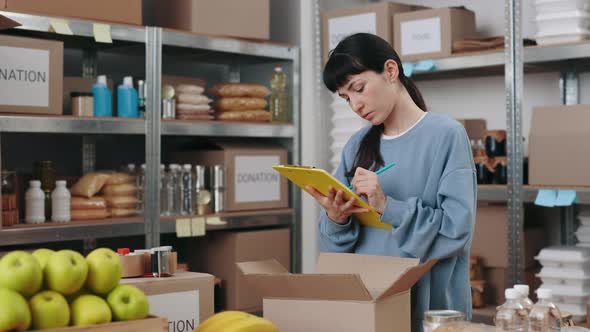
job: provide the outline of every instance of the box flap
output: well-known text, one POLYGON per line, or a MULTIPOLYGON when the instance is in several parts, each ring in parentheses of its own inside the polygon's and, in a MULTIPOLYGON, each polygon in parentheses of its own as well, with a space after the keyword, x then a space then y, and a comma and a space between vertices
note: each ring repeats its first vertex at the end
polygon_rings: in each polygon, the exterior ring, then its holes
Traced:
POLYGON ((250 284, 254 286, 261 295, 266 298, 283 298, 306 299, 331 300, 358 301, 371 301, 373 298, 365 287, 360 277, 355 274, 297 274, 285 273, 285 267, 279 268, 280 264, 275 260, 267 260, 269 261, 248 262, 236 263, 250 284))
MULTIPOLYGON (((13 28, 20 26, 21 24, 5 16, 1 15, 0 16, 0 30, 6 29, 13 28)), ((0 0, 0 6, 2 6, 2 0, 0 0)))
POLYGON ((366 287, 372 295, 374 299, 379 299, 405 291, 411 288, 414 284, 432 266, 427 264, 419 265, 419 259, 386 256, 334 253, 321 253, 317 265, 316 269, 318 273, 358 274, 366 287))

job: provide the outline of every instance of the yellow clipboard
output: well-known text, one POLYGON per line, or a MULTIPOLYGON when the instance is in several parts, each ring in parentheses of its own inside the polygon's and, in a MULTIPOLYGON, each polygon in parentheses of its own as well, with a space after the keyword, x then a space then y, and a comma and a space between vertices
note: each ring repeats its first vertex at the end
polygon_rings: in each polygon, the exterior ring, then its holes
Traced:
POLYGON ((309 185, 326 196, 330 187, 342 191, 346 200, 352 197, 356 198, 357 206, 369 209, 369 212, 355 214, 355 216, 362 224, 367 226, 390 230, 393 226, 380 221, 380 215, 368 204, 341 182, 335 178, 329 173, 324 170, 311 167, 288 165, 276 165, 271 167, 287 178, 306 192, 305 186, 309 185))

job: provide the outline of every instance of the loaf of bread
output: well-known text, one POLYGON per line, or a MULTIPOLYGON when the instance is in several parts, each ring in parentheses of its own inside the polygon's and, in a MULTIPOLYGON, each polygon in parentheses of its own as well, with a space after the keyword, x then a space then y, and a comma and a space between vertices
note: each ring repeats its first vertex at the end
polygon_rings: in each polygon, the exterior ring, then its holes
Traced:
POLYGON ((97 210, 106 209, 107 205, 105 199, 101 197, 92 197, 90 198, 78 197, 72 196, 70 202, 71 210, 97 210))
POLYGON ((133 196, 135 195, 137 191, 137 187, 135 185, 131 184, 121 184, 119 185, 108 185, 103 187, 102 193, 106 196, 133 196))
POLYGON ((204 88, 200 86, 196 85, 184 84, 180 84, 175 89, 177 94, 188 94, 199 95, 203 93, 204 92, 204 88))
POLYGON ((105 183, 105 185, 115 185, 129 183, 134 183, 136 179, 132 176, 128 174, 124 173, 111 173, 113 174, 109 174, 109 177, 105 183))
POLYGON ((88 209, 86 210, 71 210, 71 219, 75 221, 76 220, 94 220, 105 219, 109 217, 110 217, 110 213, 105 209, 88 209))
POLYGON ((177 95, 176 99, 178 104, 202 105, 208 105, 211 101, 207 96, 201 95, 190 94, 184 93, 180 93, 182 94, 177 95))
POLYGON ((139 201, 136 197, 132 196, 105 196, 104 198, 106 202, 107 207, 112 208, 132 208, 132 209, 136 208, 139 201))
POLYGON ((214 103, 214 108, 219 111, 229 111, 252 110, 259 110, 267 108, 267 101, 262 98, 249 98, 231 97, 229 98, 222 98, 218 100, 214 103))
POLYGON ((178 104, 176 107, 176 112, 179 113, 185 112, 204 111, 210 111, 211 109, 210 105, 204 104, 200 105, 184 104, 178 104))
POLYGON ((109 178, 109 174, 92 172, 86 174, 79 179, 73 186, 70 191, 72 195, 77 196, 85 197, 89 198, 93 196, 101 190, 109 178))
POLYGON ((265 86, 259 84, 249 83, 222 83, 216 85, 209 89, 209 94, 214 96, 221 97, 243 97, 264 98, 270 93, 269 89, 265 86))
POLYGON ((244 111, 222 112, 216 114, 217 120, 246 121, 271 121, 271 116, 270 112, 263 110, 246 110, 244 111))
POLYGON ((132 209, 126 208, 114 208, 109 210, 112 217, 124 217, 133 216, 138 214, 138 212, 136 209, 130 208, 132 209))

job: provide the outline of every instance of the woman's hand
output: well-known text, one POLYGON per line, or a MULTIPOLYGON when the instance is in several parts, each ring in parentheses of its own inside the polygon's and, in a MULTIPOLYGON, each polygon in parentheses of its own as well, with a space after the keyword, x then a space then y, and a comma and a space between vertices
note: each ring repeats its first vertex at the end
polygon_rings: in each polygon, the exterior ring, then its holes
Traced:
POLYGON ((364 213, 369 211, 365 208, 360 208, 354 205, 355 201, 353 197, 346 202, 343 197, 343 193, 340 189, 338 191, 331 187, 327 196, 324 195, 310 186, 306 186, 307 191, 311 194, 326 211, 328 218, 337 223, 343 225, 347 223, 351 215, 355 213, 364 213))
POLYGON ((373 207, 379 214, 383 214, 386 202, 386 197, 380 185, 377 174, 373 172, 360 167, 357 167, 352 183, 355 193, 366 197, 369 205, 373 207))

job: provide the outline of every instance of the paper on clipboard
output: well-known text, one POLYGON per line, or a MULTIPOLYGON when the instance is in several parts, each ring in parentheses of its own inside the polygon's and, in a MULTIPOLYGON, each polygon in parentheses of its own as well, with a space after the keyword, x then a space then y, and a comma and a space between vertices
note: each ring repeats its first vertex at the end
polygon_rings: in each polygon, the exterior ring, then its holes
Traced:
POLYGON ((393 226, 380 221, 380 215, 363 200, 346 186, 323 169, 319 169, 301 166, 281 165, 271 166, 282 175, 286 177, 292 182, 307 192, 305 188, 308 185, 325 195, 328 194, 329 187, 342 191, 346 200, 352 197, 356 198, 359 207, 370 209, 369 212, 355 214, 355 216, 362 224, 367 226, 390 230, 393 226))

